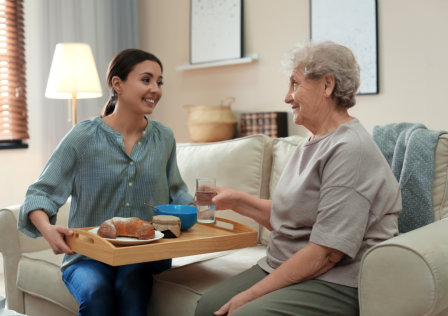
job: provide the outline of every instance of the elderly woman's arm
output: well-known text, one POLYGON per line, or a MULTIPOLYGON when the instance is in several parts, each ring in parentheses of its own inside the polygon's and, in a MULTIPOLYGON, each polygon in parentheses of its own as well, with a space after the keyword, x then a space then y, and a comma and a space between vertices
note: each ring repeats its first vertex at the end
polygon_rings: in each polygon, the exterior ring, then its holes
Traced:
POLYGON ((343 253, 337 250, 309 242, 308 245, 296 253, 270 274, 247 290, 235 296, 218 310, 214 315, 222 315, 229 314, 239 307, 257 298, 281 288, 307 280, 312 279, 328 271, 338 262, 344 257, 343 253))
POLYGON ((257 198, 246 193, 233 189, 221 187, 216 187, 217 194, 212 200, 216 210, 221 210, 230 209, 240 214, 251 218, 268 229, 272 230, 270 223, 270 214, 272 205, 272 201, 257 198))

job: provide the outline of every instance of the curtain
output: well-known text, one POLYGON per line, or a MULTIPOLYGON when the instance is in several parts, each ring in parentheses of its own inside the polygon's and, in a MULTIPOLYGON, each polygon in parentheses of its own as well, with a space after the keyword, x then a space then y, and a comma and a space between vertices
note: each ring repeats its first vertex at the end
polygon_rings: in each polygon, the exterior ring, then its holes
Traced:
MULTIPOLYGON (((27 15, 39 15, 32 18, 34 28, 38 28, 40 35, 39 47, 31 47, 32 51, 26 54, 34 54, 35 48, 41 57, 41 65, 28 65, 28 71, 40 69, 41 75, 41 81, 38 88, 34 88, 41 102, 42 120, 36 130, 41 134, 37 135, 30 131, 30 137, 42 137, 43 151, 43 159, 46 160, 66 133, 70 130, 72 124, 67 122, 68 114, 68 101, 44 98, 45 89, 56 44, 62 42, 82 42, 91 45, 103 91, 103 97, 94 99, 78 99, 78 122, 86 119, 90 119, 100 114, 103 106, 109 97, 109 93, 105 80, 108 63, 120 51, 127 48, 138 48, 139 44, 138 23, 138 0, 26 0, 25 9, 25 17, 27 21, 27 15)), ((37 100, 28 97, 28 107, 40 106, 34 102, 37 100)), ((38 84, 35 82, 29 82, 28 86, 38 84)), ((32 29, 33 34, 36 34, 36 29, 32 29)), ((34 117, 30 117, 31 122, 34 117)))

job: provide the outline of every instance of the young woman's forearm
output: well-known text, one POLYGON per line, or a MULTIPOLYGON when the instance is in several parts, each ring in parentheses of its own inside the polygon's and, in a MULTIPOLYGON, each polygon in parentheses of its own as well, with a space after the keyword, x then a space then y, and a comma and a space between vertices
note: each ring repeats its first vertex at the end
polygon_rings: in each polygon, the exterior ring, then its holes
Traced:
POLYGON ((30 212, 28 216, 30 220, 37 229, 42 233, 44 229, 50 225, 51 225, 47 213, 41 209, 40 209, 30 212))
POLYGON ((65 240, 65 236, 69 236, 73 234, 72 230, 66 227, 51 224, 48 216, 42 209, 31 211, 28 216, 31 221, 40 232, 49 244, 55 254, 64 253, 70 255, 74 253, 66 243, 65 240))

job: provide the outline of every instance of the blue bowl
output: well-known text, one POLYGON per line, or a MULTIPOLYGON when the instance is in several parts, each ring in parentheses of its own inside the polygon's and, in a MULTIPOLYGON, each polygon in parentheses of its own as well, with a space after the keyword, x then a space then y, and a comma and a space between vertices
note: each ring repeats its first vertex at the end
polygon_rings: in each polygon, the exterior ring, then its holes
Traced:
POLYGON ((181 221, 181 230, 184 231, 190 228, 196 223, 197 219, 197 210, 195 206, 187 205, 182 205, 170 204, 168 205, 159 205, 155 206, 154 211, 156 215, 170 215, 179 217, 181 221))

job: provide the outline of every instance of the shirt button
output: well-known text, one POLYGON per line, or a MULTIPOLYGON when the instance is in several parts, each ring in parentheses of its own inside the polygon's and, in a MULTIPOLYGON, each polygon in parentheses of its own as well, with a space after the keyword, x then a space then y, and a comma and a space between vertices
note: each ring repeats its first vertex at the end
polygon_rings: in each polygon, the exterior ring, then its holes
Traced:
POLYGON ((141 145, 141 142, 139 140, 138 145, 141 145))
POLYGON ((130 203, 128 202, 126 202, 126 206, 129 207, 130 205, 130 203))
POLYGON ((128 185, 131 187, 133 185, 132 181, 131 183, 130 181, 128 185))
POLYGON ((132 160, 130 163, 131 166, 135 164, 134 163, 132 160))

